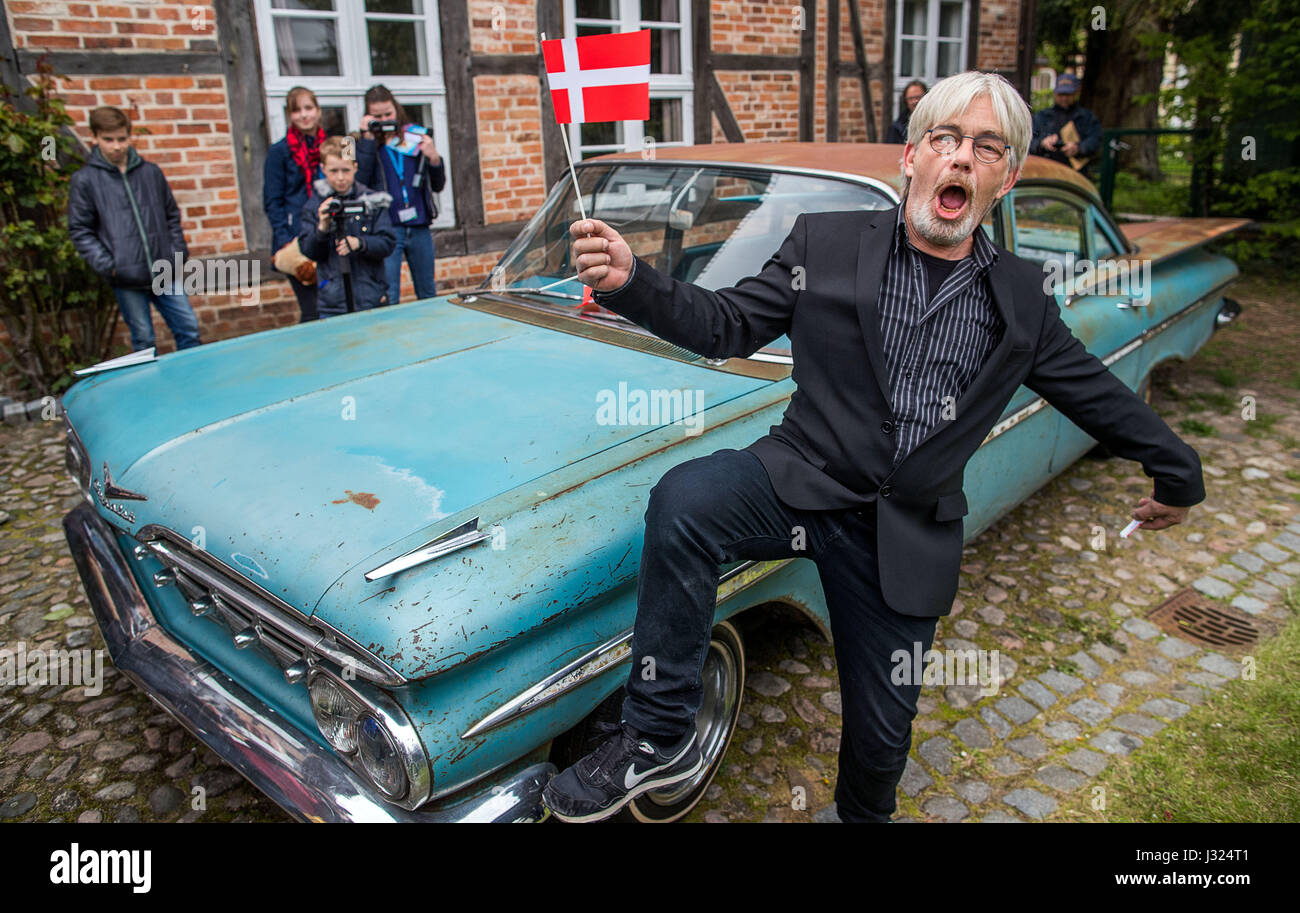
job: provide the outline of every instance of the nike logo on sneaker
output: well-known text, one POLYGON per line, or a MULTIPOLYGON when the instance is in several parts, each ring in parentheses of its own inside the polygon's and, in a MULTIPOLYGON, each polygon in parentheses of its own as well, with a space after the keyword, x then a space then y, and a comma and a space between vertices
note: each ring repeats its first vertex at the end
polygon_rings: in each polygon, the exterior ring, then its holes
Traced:
MULTIPOLYGON (((629 791, 651 774, 668 768, 679 761, 686 753, 694 743, 694 734, 692 737, 678 754, 663 765, 650 767, 638 774, 635 770, 635 764, 630 764, 626 772, 623 785, 625 790, 629 791)), ((642 742, 640 747, 649 748, 648 743, 642 742)))

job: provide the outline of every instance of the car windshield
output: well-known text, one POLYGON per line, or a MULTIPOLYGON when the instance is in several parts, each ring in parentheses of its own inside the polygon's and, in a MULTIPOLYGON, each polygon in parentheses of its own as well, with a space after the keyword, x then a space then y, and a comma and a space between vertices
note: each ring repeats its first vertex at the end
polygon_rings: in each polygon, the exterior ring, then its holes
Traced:
MULTIPOLYGON (((576 171, 587 215, 605 221, 619 231, 637 255, 664 274, 712 290, 728 287, 760 271, 764 263, 779 249, 800 213, 847 210, 880 210, 895 205, 880 189, 832 177, 697 164, 616 161, 583 166, 576 171)), ((583 287, 570 260, 569 225, 581 216, 571 180, 566 177, 554 189, 481 287, 486 290, 514 291, 587 316, 618 318, 590 304, 582 306, 583 287)), ((764 351, 788 354, 789 342, 783 336, 764 351)))

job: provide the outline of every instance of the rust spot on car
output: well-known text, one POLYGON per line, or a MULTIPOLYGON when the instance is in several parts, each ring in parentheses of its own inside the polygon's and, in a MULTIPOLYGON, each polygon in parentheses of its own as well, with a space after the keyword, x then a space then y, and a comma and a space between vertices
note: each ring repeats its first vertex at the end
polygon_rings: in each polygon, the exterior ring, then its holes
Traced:
POLYGON ((379 591, 359 601, 362 602, 368 601, 369 599, 389 593, 394 592, 396 588, 394 585, 379 591))
POLYGON ((354 503, 367 509, 372 510, 380 503, 378 498, 373 493, 361 492, 353 492, 350 490, 345 490, 346 497, 342 499, 333 500, 331 504, 354 503))

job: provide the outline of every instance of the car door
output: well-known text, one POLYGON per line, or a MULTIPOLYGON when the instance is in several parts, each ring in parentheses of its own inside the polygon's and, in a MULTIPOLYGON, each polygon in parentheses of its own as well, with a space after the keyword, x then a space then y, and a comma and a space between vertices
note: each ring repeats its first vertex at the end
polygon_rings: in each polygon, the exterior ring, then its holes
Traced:
MULTIPOLYGON (((1011 212, 1016 254, 1041 264, 1061 309, 1063 319, 1088 350, 1106 363, 1112 372, 1131 387, 1136 387, 1142 375, 1141 355, 1135 342, 1145 328, 1144 300, 1131 294, 1128 281, 1120 282, 1119 270, 1128 268, 1118 236, 1093 201, 1073 189, 1030 185, 1013 190, 1011 212)), ((1056 442, 1049 474, 1058 473, 1093 446, 1093 438, 1051 409, 1056 418, 1056 442)))

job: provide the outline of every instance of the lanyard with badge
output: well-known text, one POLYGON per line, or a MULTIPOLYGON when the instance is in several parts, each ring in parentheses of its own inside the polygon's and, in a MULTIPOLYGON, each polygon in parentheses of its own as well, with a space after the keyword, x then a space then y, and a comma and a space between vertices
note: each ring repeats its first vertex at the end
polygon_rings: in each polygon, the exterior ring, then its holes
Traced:
POLYGON ((405 179, 403 156, 412 155, 419 158, 411 187, 419 188, 423 177, 424 158, 419 149, 418 142, 412 140, 411 136, 424 133, 423 129, 413 125, 408 125, 402 140, 396 147, 386 144, 384 148, 396 173, 401 191, 403 207, 397 211, 398 221, 404 223, 416 219, 418 215, 417 208, 411 204, 405 179))

